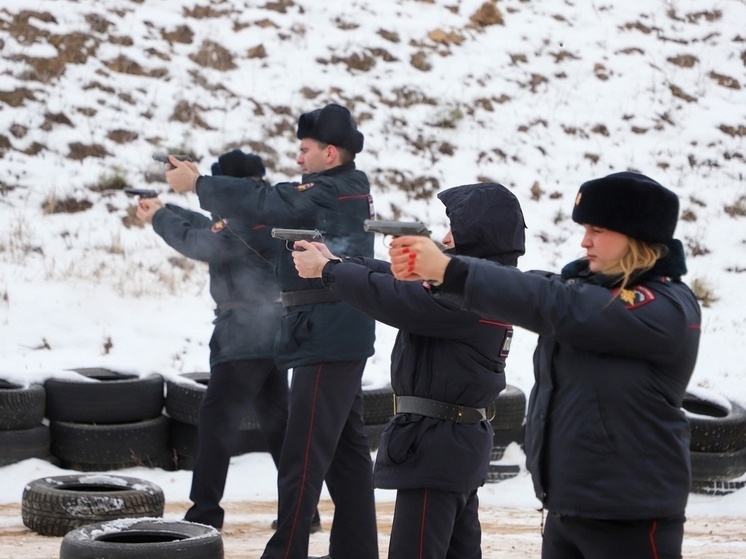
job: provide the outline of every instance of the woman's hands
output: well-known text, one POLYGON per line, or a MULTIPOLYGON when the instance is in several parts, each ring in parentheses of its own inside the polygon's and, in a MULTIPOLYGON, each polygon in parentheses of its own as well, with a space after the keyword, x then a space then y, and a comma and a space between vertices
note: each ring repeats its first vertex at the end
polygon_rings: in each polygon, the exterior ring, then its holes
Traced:
POLYGON ((401 236, 393 239, 390 244, 389 255, 391 263, 391 270, 396 279, 409 281, 418 280, 424 280, 436 285, 442 283, 446 268, 450 260, 433 241, 426 237, 420 236, 401 236))

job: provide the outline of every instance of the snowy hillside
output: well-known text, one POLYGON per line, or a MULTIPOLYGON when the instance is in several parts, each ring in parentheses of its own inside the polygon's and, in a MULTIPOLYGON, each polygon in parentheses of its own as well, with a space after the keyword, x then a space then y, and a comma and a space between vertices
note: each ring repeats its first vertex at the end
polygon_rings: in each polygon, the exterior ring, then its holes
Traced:
MULTIPOLYGON (((742 0, 628 0, 624 2, 523 0, 251 1, 136 1, 0 0, 0 309, 0 374, 27 382, 82 365, 168 373, 206 369, 211 310, 205 266, 181 258, 133 217, 132 201, 120 190, 129 185, 163 190, 165 200, 197 208, 196 198, 167 193, 161 165, 150 160, 154 151, 190 152, 205 174, 219 153, 237 147, 262 155, 272 182, 297 178, 295 126, 299 114, 333 101, 349 106, 366 138, 357 165, 371 176, 377 210, 384 219, 421 219, 439 236, 448 226, 435 193, 449 186, 491 179, 510 187, 522 203, 528 226, 528 250, 519 267, 555 269, 581 254, 579 229, 569 218, 576 189, 584 180, 627 169, 644 172, 678 193, 683 217, 676 234, 686 246, 690 271, 686 279, 705 304, 701 353, 693 381, 746 403, 744 259, 746 243, 746 5, 742 0)), ((510 383, 530 389, 533 334, 517 333, 510 362, 510 383)), ((381 326, 377 353, 365 375, 370 385, 386 382, 391 331, 381 326)))

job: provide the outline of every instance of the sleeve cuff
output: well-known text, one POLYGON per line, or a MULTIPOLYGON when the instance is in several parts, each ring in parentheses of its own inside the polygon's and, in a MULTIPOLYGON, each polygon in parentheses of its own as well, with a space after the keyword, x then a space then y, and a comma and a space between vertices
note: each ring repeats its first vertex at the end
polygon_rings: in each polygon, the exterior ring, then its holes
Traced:
POLYGON ((468 263, 458 258, 451 258, 445 270, 443 282, 438 286, 438 290, 446 293, 463 294, 465 291, 469 268, 468 263))
POLYGON ((322 274, 321 278, 323 287, 327 287, 334 282, 334 276, 333 269, 336 265, 340 263, 340 260, 329 260, 324 266, 322 270, 322 274))

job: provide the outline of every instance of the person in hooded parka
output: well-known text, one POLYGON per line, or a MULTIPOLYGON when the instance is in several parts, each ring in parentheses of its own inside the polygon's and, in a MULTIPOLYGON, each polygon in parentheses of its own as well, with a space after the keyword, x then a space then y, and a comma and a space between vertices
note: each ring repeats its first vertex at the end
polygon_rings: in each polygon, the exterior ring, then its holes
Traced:
MULTIPOLYGON (((448 301, 434 297, 428 284, 394 280, 387 262, 361 257, 336 258, 322 243, 299 242, 298 246, 307 249, 293 254, 300 277, 321 277, 324 285, 350 305, 381 322, 399 329, 391 355, 391 384, 395 394, 395 413, 383 432, 374 470, 375 487, 398 490, 388 554, 391 559, 444 559, 449 556, 470 559, 482 557, 477 490, 486 479, 494 435, 485 410, 506 386, 505 364, 513 331, 512 325, 485 319, 477 313, 464 311, 448 301)), ((525 249, 525 223, 518 200, 506 187, 495 183, 478 183, 449 188, 437 195, 444 205, 451 226, 443 240, 447 253, 471 256, 514 267, 525 249)))

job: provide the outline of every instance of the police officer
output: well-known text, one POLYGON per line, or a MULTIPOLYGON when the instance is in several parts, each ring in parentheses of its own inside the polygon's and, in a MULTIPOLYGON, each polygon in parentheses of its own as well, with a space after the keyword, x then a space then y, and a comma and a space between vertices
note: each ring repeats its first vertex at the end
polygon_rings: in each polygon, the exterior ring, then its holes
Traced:
MULTIPOLYGON (((481 557, 481 531, 478 516, 477 488, 483 484, 488 470, 494 434, 485 409, 506 386, 505 366, 513 330, 510 324, 485 318, 446 300, 434 297, 428 284, 396 281, 387 263, 367 258, 336 258, 322 244, 296 243, 306 250, 293 253, 296 266, 301 277, 321 277, 325 287, 351 305, 378 320, 399 329, 391 357, 391 383, 395 393, 395 414, 382 433, 373 476, 377 487, 398 490, 388 553, 389 559, 475 559, 481 557)), ((524 220, 518 201, 508 189, 497 183, 480 183, 447 189, 438 195, 445 206, 451 227, 443 240, 447 253, 472 256, 514 267, 525 246, 524 220)))
MULTIPOLYGON (((293 369, 287 432, 278 472, 279 512, 277 530, 267 544, 263 558, 307 559, 310 524, 325 480, 336 510, 330 533, 330 556, 335 559, 378 559, 378 548, 370 452, 363 421, 361 380, 367 358, 374 353, 374 321, 323 288, 320 279, 301 279, 296 272, 290 250, 283 250, 277 263, 284 310, 276 351, 277 366, 293 369)), ((366 175, 355 167, 354 157, 363 149, 363 137, 348 109, 336 103, 300 115, 296 134, 301 146, 297 161, 303 173, 301 182, 283 182, 272 186, 256 180, 201 176, 194 164, 171 159, 172 168, 165 174, 172 189, 182 192, 195 190, 203 208, 218 215, 230 213, 247 221, 264 223, 273 227, 320 230, 329 246, 368 256, 373 254, 373 234, 364 232, 363 221, 371 216, 370 186, 366 175)))
POLYGON ((698 353, 701 313, 696 298, 680 278, 686 271, 683 247, 673 236, 679 212, 678 196, 655 181, 640 173, 620 172, 584 183, 576 196, 572 219, 585 227, 582 243, 586 256, 565 266, 561 274, 531 273, 444 256, 426 240, 410 237, 395 238, 391 246, 392 269, 400 279, 429 278, 441 284, 439 289, 465 307, 498 320, 509 321, 540 334, 534 358, 535 384, 530 397, 524 445, 537 496, 548 513, 543 535, 542 559, 644 559, 681 557, 685 508, 690 488, 689 426, 681 405, 698 353))
MULTIPOLYGON (((232 212, 211 217, 152 198, 140 198, 136 214, 144 223, 152 223, 154 231, 170 246, 185 256, 209 263, 210 293, 216 303, 214 328, 210 342, 210 379, 198 413, 197 440, 190 497, 194 504, 186 513, 186 520, 223 528, 224 512, 219 503, 223 495, 232 449, 237 439, 242 416, 253 403, 262 431, 275 463, 279 462, 287 419, 288 384, 286 371, 277 369, 273 358, 274 340, 280 321, 279 286, 274 274, 274 264, 280 249, 266 225, 234 219, 232 212)), ((266 171, 260 157, 235 150, 220 156, 212 171, 217 174, 262 177, 266 171)))

